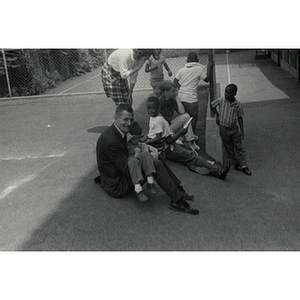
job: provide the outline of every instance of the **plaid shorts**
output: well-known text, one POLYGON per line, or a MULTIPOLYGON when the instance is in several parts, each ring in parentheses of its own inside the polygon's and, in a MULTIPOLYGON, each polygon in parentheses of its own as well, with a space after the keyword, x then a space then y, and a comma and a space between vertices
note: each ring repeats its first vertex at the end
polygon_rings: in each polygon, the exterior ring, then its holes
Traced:
POLYGON ((127 79, 123 79, 120 74, 120 73, 116 71, 115 71, 106 61, 101 70, 101 74, 103 86, 105 92, 108 98, 112 98, 116 105, 127 103, 128 103, 129 87, 127 79))

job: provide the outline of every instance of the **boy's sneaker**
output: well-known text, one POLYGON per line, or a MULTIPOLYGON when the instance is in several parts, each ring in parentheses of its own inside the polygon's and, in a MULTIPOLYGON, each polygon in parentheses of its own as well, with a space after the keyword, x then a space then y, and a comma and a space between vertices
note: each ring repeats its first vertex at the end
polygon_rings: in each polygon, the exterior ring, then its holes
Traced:
POLYGON ((151 194, 155 195, 156 193, 157 195, 157 192, 155 184, 153 183, 149 184, 151 183, 147 183, 147 187, 151 194))
POLYGON ((235 164, 234 169, 238 171, 242 171, 242 168, 239 163, 237 164, 235 164))
POLYGON ((243 169, 242 167, 242 172, 247 175, 249 176, 253 175, 252 174, 248 167, 244 167, 243 169))
POLYGON ((219 176, 220 179, 225 180, 226 177, 228 172, 230 169, 230 164, 228 164, 223 168, 222 172, 219 176))
POLYGON ((136 193, 137 197, 140 202, 144 202, 148 200, 148 198, 144 193, 143 191, 136 193))

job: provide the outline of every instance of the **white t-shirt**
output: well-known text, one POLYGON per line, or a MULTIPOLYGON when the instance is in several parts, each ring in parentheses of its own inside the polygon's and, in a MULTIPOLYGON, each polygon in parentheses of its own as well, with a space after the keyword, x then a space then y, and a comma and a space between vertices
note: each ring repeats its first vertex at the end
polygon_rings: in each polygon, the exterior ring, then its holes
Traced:
POLYGON ((202 65, 198 63, 194 62, 190 62, 192 63, 187 63, 184 68, 180 69, 174 78, 178 79, 179 83, 181 86, 179 90, 178 97, 181 102, 193 103, 198 101, 197 92, 198 85, 201 79, 204 80, 207 76, 206 68, 202 65))
POLYGON ((108 58, 108 62, 109 64, 115 71, 120 72, 122 78, 125 79, 130 78, 130 82, 132 83, 136 83, 137 79, 138 72, 131 74, 132 73, 132 69, 143 64, 141 60, 135 60, 133 56, 133 50, 131 49, 116 49, 108 58))
POLYGON ((161 138, 160 142, 154 145, 153 146, 160 152, 164 150, 164 149, 169 146, 165 143, 165 138, 173 134, 172 130, 169 125, 169 124, 165 119, 163 116, 159 115, 155 117, 150 117, 149 126, 148 138, 152 139, 156 137, 156 133, 157 134, 161 133, 161 138))
POLYGON ((171 129, 168 123, 163 116, 159 115, 155 117, 150 117, 149 124, 149 130, 148 137, 151 139, 155 138, 157 133, 162 133, 162 136, 160 137, 164 138, 169 136, 173 134, 171 129))

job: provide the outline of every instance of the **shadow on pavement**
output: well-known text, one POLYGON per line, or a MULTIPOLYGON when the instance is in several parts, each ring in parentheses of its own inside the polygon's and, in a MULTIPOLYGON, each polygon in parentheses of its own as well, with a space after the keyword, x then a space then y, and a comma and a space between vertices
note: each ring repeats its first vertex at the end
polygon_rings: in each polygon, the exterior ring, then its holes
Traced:
POLYGON ((101 126, 97 127, 91 128, 87 130, 88 132, 97 133, 102 133, 106 128, 107 130, 108 126, 101 126))

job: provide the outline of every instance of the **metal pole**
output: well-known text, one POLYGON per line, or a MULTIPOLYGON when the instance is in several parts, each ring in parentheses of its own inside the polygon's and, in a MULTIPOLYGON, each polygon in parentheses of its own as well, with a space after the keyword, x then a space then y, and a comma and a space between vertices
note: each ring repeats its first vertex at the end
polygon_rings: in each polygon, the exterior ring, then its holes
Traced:
POLYGON ((12 95, 10 85, 9 77, 6 61, 4 49, 2 49, 2 53, 4 65, 6 76, 8 89, 10 98, 12 97, 12 95))
MULTIPOLYGON (((214 64, 211 70, 210 85, 209 84, 210 94, 210 98, 209 96, 210 102, 214 100, 215 100, 216 96, 216 79, 215 66, 214 64)), ((209 57, 209 61, 214 61, 214 51, 212 48, 209 52, 208 59, 209 57)), ((214 115, 211 110, 211 117, 214 117, 214 115)), ((208 104, 210 108, 210 103, 208 103, 208 104)))
POLYGON ((280 58, 281 52, 279 49, 277 52, 277 65, 280 66, 280 58))
POLYGON ((300 50, 298 50, 298 81, 300 84, 300 50))

